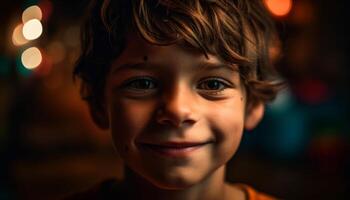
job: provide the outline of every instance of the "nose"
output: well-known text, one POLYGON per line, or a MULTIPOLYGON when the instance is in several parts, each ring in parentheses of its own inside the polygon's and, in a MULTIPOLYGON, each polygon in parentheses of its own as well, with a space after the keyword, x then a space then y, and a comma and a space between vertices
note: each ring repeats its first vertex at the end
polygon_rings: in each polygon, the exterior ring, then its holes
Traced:
POLYGON ((173 126, 177 128, 182 128, 193 125, 198 121, 198 114, 196 111, 196 104, 195 97, 190 88, 184 84, 179 85, 172 89, 168 89, 168 91, 164 91, 162 95, 161 101, 158 108, 156 117, 159 124, 173 126))

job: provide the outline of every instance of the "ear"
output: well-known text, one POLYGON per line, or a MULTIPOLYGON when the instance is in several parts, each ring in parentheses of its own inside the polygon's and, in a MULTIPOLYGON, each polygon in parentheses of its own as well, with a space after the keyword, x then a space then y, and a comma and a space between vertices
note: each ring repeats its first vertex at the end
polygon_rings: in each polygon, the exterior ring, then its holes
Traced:
POLYGON ((89 110, 93 120, 98 127, 104 130, 109 129, 109 121, 105 106, 100 106, 98 109, 95 105, 91 105, 89 102, 89 110))
POLYGON ((255 128, 261 120, 264 114, 265 107, 263 103, 261 101, 253 106, 248 106, 249 110, 248 108, 245 118, 245 122, 244 127, 246 130, 251 130, 255 128))

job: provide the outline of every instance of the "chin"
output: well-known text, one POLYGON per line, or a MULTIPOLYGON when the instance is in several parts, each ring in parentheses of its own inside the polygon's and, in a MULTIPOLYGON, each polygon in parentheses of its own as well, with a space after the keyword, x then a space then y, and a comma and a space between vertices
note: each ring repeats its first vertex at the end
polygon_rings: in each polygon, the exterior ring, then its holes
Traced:
POLYGON ((167 190, 183 190, 189 188, 197 183, 181 182, 162 182, 156 181, 158 182, 152 182, 152 184, 156 187, 160 189, 167 190))
POLYGON ((196 184, 200 182, 200 180, 199 179, 192 176, 193 177, 178 176, 174 176, 176 177, 166 177, 149 180, 155 187, 166 190, 181 190, 189 188, 196 184))

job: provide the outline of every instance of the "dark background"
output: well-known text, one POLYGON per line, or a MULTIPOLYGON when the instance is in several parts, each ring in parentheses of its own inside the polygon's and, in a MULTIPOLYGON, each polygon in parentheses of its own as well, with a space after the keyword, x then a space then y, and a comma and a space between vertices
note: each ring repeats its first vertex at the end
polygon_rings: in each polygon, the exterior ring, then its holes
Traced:
MULTIPOLYGON (((122 173, 121 163, 112 146, 109 133, 97 129, 90 119, 86 106, 79 97, 78 85, 73 83, 71 76, 74 62, 79 54, 78 28, 84 10, 88 1, 54 0, 1 0, 0 5, 0 149, 1 156, 0 167, 0 199, 50 199, 88 187, 108 177, 120 177, 122 173), (45 16, 42 20, 44 30, 40 38, 21 46, 13 46, 11 39, 12 31, 17 24, 21 23, 21 14, 29 5, 40 5, 45 16), (43 62, 36 70, 26 70, 20 62, 20 55, 27 47, 37 46, 43 54, 43 62)), ((288 83, 289 87, 281 93, 275 101, 267 106, 265 117, 256 130, 245 134, 239 151, 230 162, 227 172, 227 177, 230 181, 247 183, 262 191, 286 199, 346 199, 345 193, 349 188, 349 128, 349 69, 348 16, 349 8, 345 1, 321 0, 294 0, 291 12, 285 17, 275 17, 281 40, 274 50, 281 53, 275 60, 277 68, 288 83)))

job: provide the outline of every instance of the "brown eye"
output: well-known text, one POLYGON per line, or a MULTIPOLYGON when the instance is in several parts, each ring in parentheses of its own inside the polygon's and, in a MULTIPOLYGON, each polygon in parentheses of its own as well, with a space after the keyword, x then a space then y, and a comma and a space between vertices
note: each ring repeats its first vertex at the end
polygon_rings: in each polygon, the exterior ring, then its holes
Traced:
POLYGON ((229 87, 229 85, 223 81, 219 79, 215 78, 211 78, 200 82, 198 86, 198 89, 203 90, 218 90, 220 91, 225 89, 229 87))
POLYGON ((125 87, 129 89, 144 90, 149 90, 156 89, 157 87, 157 83, 152 78, 146 77, 141 77, 139 78, 135 78, 127 82, 124 86, 125 87))

